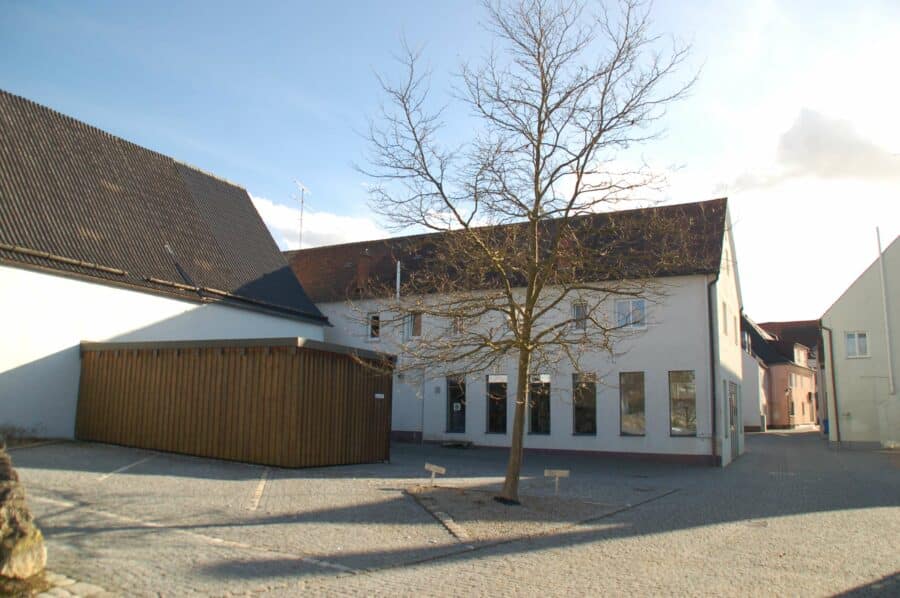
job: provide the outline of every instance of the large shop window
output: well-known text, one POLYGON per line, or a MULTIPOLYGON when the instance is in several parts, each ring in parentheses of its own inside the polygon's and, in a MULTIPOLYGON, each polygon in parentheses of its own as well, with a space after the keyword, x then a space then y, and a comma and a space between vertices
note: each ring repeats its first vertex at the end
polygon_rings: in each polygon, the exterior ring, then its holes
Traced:
POLYGON ((529 434, 550 434, 550 394, 551 388, 549 375, 541 375, 537 376, 533 376, 529 386, 530 394, 529 434))
POLYGON ((466 430, 466 387, 464 377, 447 377, 447 433, 464 433, 466 430))
POLYGON ((619 376, 621 410, 620 421, 620 430, 622 435, 645 435, 645 397, 644 372, 621 372, 619 376))
POLYGON ((696 436, 696 394, 695 375, 694 371, 669 371, 670 413, 670 435, 675 436, 696 436))
POLYGON ((597 430, 596 421, 596 377, 592 374, 577 374, 573 375, 573 432, 577 435, 595 435, 597 430))
POLYGON ((487 381, 488 408, 487 419, 487 433, 505 434, 507 430, 507 376, 503 375, 489 375, 487 381))

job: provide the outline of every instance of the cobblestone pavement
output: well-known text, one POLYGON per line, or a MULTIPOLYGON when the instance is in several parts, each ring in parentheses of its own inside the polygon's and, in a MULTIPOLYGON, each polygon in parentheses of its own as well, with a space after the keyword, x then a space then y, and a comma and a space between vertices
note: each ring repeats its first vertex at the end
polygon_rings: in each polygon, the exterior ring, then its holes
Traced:
POLYGON ((613 515, 542 536, 474 546, 456 538, 401 490, 423 480, 425 460, 448 467, 443 484, 491 486, 505 463, 506 451, 395 445, 391 463, 304 470, 283 470, 86 443, 63 443, 16 450, 12 453, 47 541, 51 571, 125 595, 219 595, 261 593, 265 595, 505 595, 680 594, 900 595, 900 459, 896 453, 828 450, 816 433, 771 433, 747 436, 748 453, 726 469, 652 464, 586 456, 527 455, 522 493, 553 494, 552 483, 540 476, 545 467, 569 467, 573 476, 561 484, 561 495, 618 506, 613 515))

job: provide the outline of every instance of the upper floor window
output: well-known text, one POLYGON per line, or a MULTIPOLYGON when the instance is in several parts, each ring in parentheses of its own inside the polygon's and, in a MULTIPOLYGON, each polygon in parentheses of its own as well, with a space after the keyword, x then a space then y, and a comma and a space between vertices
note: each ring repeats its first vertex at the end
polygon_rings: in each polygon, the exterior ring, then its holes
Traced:
POLYGON ((646 327, 646 312, 644 299, 619 299, 615 301, 615 309, 617 326, 621 328, 627 327, 632 328, 642 328, 646 327))
POLYGON ((577 302, 573 304, 573 327, 578 330, 586 330, 587 326, 587 304, 583 302, 577 302))
POLYGON ((848 358, 868 357, 867 336, 867 332, 847 332, 845 337, 846 343, 846 352, 848 358))
POLYGON ((418 312, 414 312, 406 315, 405 319, 404 334, 406 339, 420 337, 422 333, 422 314, 418 312))
POLYGON ((456 316, 452 318, 451 326, 451 330, 453 334, 458 335, 464 333, 464 327, 463 318, 459 316, 456 316))
POLYGON ((375 340, 380 338, 380 314, 376 313, 369 313, 367 316, 367 334, 369 339, 375 340))
POLYGON ((738 324, 738 320, 737 316, 734 316, 733 321, 734 319, 734 337, 735 345, 738 345, 739 343, 740 330, 738 324))

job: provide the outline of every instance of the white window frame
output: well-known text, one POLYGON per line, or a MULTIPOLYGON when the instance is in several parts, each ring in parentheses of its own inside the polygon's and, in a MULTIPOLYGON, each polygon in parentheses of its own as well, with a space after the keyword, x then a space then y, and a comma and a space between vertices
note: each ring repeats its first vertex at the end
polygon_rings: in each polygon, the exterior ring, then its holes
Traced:
POLYGON ((583 301, 576 301, 572 303, 572 317, 573 319, 572 328, 576 330, 585 331, 587 330, 588 316, 587 314, 588 310, 587 303, 583 301), (578 312, 579 307, 583 309, 583 313, 581 317, 579 317, 578 312))
POLYGON ((404 338, 407 340, 421 337, 422 327, 422 312, 411 312, 406 315, 404 319, 404 338), (414 334, 415 330, 415 318, 419 317, 419 334, 414 334))
POLYGON ((624 329, 645 329, 647 326, 647 311, 646 300, 642 298, 628 298, 626 299, 616 299, 614 303, 614 318, 617 327, 624 329), (627 303, 629 307, 628 312, 628 320, 624 325, 619 322, 619 304, 627 303), (630 321, 635 311, 633 306, 635 302, 640 302, 643 314, 643 319, 638 322, 630 321))
POLYGON ((368 312, 366 318, 366 329, 365 334, 368 341, 375 342, 380 341, 381 336, 380 336, 382 325, 379 312, 368 312), (378 335, 372 335, 373 328, 373 318, 378 318, 378 335))
POLYGON ((844 347, 847 359, 856 359, 869 358, 870 354, 868 351, 869 343, 867 331, 845 331, 845 340, 844 347), (866 353, 859 353, 859 336, 862 335, 866 337, 866 353), (852 336, 854 339, 855 354, 851 354, 848 350, 848 342, 852 336))

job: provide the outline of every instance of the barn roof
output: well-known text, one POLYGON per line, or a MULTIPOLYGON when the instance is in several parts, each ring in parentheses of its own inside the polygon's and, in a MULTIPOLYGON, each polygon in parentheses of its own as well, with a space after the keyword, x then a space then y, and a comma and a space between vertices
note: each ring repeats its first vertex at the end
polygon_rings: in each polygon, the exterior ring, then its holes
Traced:
POLYGON ((0 262, 200 302, 217 302, 318 323, 328 323, 303 290, 253 206, 246 189, 0 89, 0 262))

